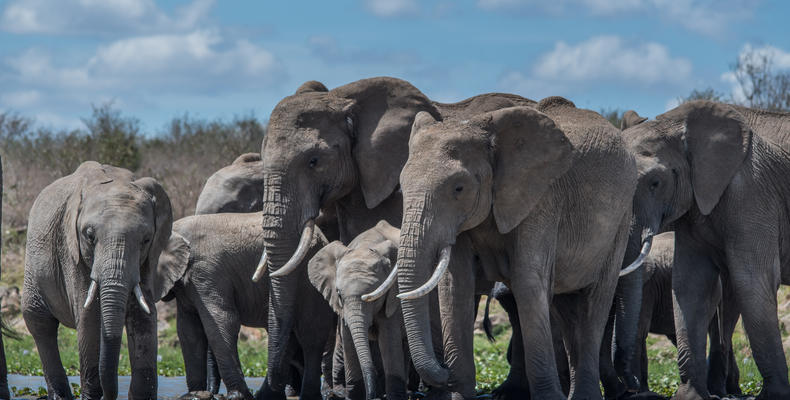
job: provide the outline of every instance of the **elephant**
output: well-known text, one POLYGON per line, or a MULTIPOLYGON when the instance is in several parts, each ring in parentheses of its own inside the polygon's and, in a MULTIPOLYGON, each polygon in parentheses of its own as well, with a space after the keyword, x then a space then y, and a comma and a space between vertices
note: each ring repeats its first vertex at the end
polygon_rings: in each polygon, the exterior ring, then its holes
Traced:
POLYGON ((21 309, 25 322, 36 343, 51 399, 72 399, 71 389, 61 362, 56 333, 60 324, 77 330, 82 398, 116 399, 118 395, 118 366, 123 330, 126 326, 132 372, 129 399, 155 399, 157 391, 157 319, 154 305, 162 290, 157 264, 160 253, 167 245, 171 233, 172 215, 169 197, 158 182, 151 178, 135 179, 129 170, 89 161, 81 164, 72 174, 56 180, 42 191, 33 204, 29 218, 21 309), (131 293, 136 300, 127 301, 131 293))
MULTIPOLYGON (((635 156, 638 173, 638 185, 634 201, 634 224, 629 241, 649 244, 653 235, 668 230, 675 231, 674 268, 671 275, 681 383, 675 395, 677 399, 712 399, 707 387, 705 349, 707 324, 717 307, 712 295, 721 281, 733 295, 736 308, 742 315, 756 364, 764 380, 759 399, 790 398, 790 387, 776 312, 776 291, 780 284, 790 284, 790 242, 786 232, 790 231, 790 221, 786 212, 790 195, 787 177, 790 172, 790 154, 782 139, 790 135, 788 114, 766 112, 709 101, 700 100, 685 103, 651 120, 627 129, 623 133, 629 152, 635 156)), ((723 336, 730 336, 736 319, 722 318, 723 336)))
POLYGON ((374 227, 360 234, 346 246, 341 241, 334 241, 316 253, 308 264, 308 274, 311 282, 344 323, 341 335, 345 352, 346 377, 350 378, 346 387, 347 399, 371 399, 380 397, 376 387, 377 377, 384 375, 387 399, 406 399, 407 361, 404 350, 403 320, 400 315, 400 302, 395 296, 398 290, 392 287, 387 294, 371 304, 362 300, 362 296, 379 287, 389 275, 396 262, 400 231, 385 221, 381 221, 374 227), (383 371, 376 371, 369 341, 371 331, 375 332, 375 336, 382 359, 383 371), (354 386, 354 376, 361 372, 364 382, 363 390, 354 386))
MULTIPOLYGON (((3 340, 3 334, 8 331, 4 321, 0 320, 0 399, 10 399, 10 393, 8 385, 7 366, 3 340)), ((2 158, 0 155, 0 274, 2 271, 2 235, 3 231, 2 226, 2 211, 3 189, 3 181, 2 158)))
MULTIPOLYGON (((340 241, 346 243, 384 219, 395 227, 401 226, 402 200, 398 185, 399 176, 408 154, 408 141, 414 116, 420 111, 427 111, 436 118, 461 118, 481 112, 512 105, 535 105, 533 101, 515 95, 487 94, 451 104, 433 102, 407 81, 387 77, 358 80, 329 91, 321 82, 309 81, 300 86, 294 94, 281 100, 272 111, 261 152, 264 163, 263 222, 265 252, 259 265, 260 272, 267 268, 271 276, 268 374, 266 382, 272 392, 282 392, 283 386, 284 349, 293 325, 292 315, 297 299, 295 288, 299 279, 289 274, 299 266, 305 255, 305 247, 298 244, 309 238, 319 212, 336 211, 340 241)), ((318 376, 313 387, 303 388, 303 395, 318 398, 318 376)), ((438 323, 433 327, 437 335, 441 328, 438 323)))
POLYGON ((217 171, 208 178, 198 198, 195 215, 233 212, 238 213, 248 213, 262 210, 263 188, 263 163, 259 153, 247 153, 239 156, 232 164, 217 171))
MULTIPOLYGON (((248 279, 255 269, 264 244, 260 227, 261 212, 251 213, 226 213, 189 216, 175 222, 168 247, 159 259, 159 268, 163 276, 163 293, 171 292, 177 303, 177 324, 187 376, 187 387, 190 392, 206 390, 207 374, 206 364, 208 347, 213 350, 221 376, 228 390, 228 398, 253 398, 244 380, 237 350, 237 342, 240 326, 267 327, 269 286, 254 283, 248 279)), ((334 333, 335 319, 333 313, 320 294, 304 278, 305 284, 299 287, 301 301, 296 311, 300 315, 290 351, 297 352, 297 342, 305 357, 305 368, 320 368, 321 356, 330 335, 334 333)), ((309 254, 313 254, 327 243, 319 229, 315 230, 309 254)), ((305 267, 301 273, 307 274, 305 267)))
POLYGON ((532 397, 543 399, 566 398, 559 383, 551 335, 550 304, 554 306, 569 357, 571 375, 570 398, 600 398, 598 379, 599 346, 590 347, 589 342, 600 343, 626 248, 636 176, 633 157, 627 153, 621 135, 608 121, 595 112, 576 108, 572 102, 558 96, 541 100, 536 107, 512 107, 478 115, 466 120, 437 121, 430 113, 422 112, 416 116, 409 142, 409 156, 399 179, 404 200, 397 275, 410 352, 422 379, 436 386, 449 388, 456 396, 473 397, 475 377, 472 344, 476 266, 482 269, 486 280, 506 282, 516 299, 525 350, 526 370, 532 397), (445 347, 445 367, 435 358, 429 336, 428 304, 424 296, 438 285, 445 347))

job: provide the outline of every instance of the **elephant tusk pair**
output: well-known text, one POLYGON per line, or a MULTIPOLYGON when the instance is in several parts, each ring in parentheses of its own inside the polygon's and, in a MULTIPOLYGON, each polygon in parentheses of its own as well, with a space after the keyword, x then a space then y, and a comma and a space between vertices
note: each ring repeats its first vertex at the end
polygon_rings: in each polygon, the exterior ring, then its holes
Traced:
MULTIPOLYGON (((96 296, 98 288, 98 285, 96 281, 92 280, 88 290, 88 293, 84 304, 84 308, 88 308, 92 303, 96 296)), ((150 310, 144 299, 141 289, 138 282, 134 289, 134 293, 137 300, 139 304, 143 310, 146 314, 150 314, 150 310)))
POLYGON ((646 237, 639 255, 636 260, 627 267, 621 270, 618 277, 622 277, 629 274, 639 268, 642 264, 646 258, 649 253, 652 246, 653 234, 651 233, 646 237))
POLYGON ((395 266, 382 284, 376 289, 372 292, 361 296, 362 301, 371 302, 376 300, 383 296, 393 285, 397 277, 399 263, 396 262, 395 266))
POLYGON ((310 219, 305 223, 297 249, 289 261, 276 271, 272 272, 269 276, 274 277, 282 277, 288 275, 296 269, 305 257, 310 248, 310 244, 312 240, 315 226, 314 220, 310 219))
POLYGON ((418 288, 408 292, 399 294, 397 297, 405 300, 411 300, 419 298, 426 295, 438 285, 439 281, 448 268, 451 254, 452 246, 448 245, 441 250, 439 262, 431 278, 424 284, 418 288))

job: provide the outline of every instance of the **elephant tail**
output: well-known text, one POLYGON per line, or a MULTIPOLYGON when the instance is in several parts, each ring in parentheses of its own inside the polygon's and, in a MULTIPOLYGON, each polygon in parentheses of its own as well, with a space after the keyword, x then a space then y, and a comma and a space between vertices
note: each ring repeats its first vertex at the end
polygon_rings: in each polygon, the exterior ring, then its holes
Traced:
POLYGON ((13 340, 20 340, 21 336, 19 332, 16 331, 8 325, 6 320, 0 316, 0 332, 3 337, 12 339, 13 340))
POLYGON ((490 318, 490 306, 493 296, 489 295, 487 298, 485 307, 484 312, 484 316, 482 326, 486 336, 490 342, 494 342, 495 338, 493 334, 492 326, 490 318))

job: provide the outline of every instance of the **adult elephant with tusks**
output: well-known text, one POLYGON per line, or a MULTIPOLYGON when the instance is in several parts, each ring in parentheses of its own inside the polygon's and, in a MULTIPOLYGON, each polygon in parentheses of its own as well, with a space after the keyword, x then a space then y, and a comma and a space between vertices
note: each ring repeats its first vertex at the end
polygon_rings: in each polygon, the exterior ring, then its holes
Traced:
MULTIPOLYGON (((301 329, 293 317, 297 294, 298 274, 290 274, 300 264, 307 250, 307 238, 311 237, 316 218, 322 209, 335 208, 339 224, 340 240, 345 243, 384 219, 395 227, 400 225, 402 210, 402 197, 397 189, 400 172, 408 155, 408 140, 414 116, 422 110, 439 119, 445 113, 452 117, 508 106, 535 103, 517 96, 494 94, 480 96, 454 104, 434 103, 408 82, 394 78, 381 77, 361 80, 330 90, 317 81, 306 82, 291 96, 284 98, 272 111, 262 150, 264 166, 263 224, 265 250, 254 278, 259 279, 267 268, 271 276, 268 374, 261 397, 281 397, 283 386, 284 349, 292 331, 301 329)), ((318 360, 305 361, 305 374, 313 374, 313 384, 302 388, 302 398, 317 398, 319 394, 318 360)))
POLYGON ((404 206, 397 273, 408 340, 414 363, 422 378, 432 384, 451 389, 456 397, 473 398, 475 383, 473 344, 475 264, 480 264, 487 279, 504 281, 514 292, 525 350, 526 371, 533 399, 566 399, 559 383, 552 341, 549 305, 554 305, 570 362, 570 398, 601 398, 598 375, 599 348, 626 246, 631 215, 631 202, 636 181, 633 157, 627 153, 618 130, 597 113, 576 108, 572 102, 557 96, 542 100, 535 108, 513 107, 482 114, 465 121, 437 121, 428 112, 416 115, 409 144, 409 158, 400 176, 404 206), (428 333, 430 323, 426 295, 438 285, 446 356, 443 364, 435 358, 428 333))
POLYGON ((167 245, 171 232, 172 216, 169 198, 157 181, 151 178, 134 179, 130 171, 90 161, 82 164, 75 172, 52 183, 39 194, 30 212, 25 260, 24 283, 21 306, 25 322, 36 343, 47 384, 48 397, 54 399, 72 399, 71 389, 60 359, 57 337, 58 324, 77 329, 82 399, 114 399, 118 397, 118 367, 123 331, 126 327, 132 375, 128 398, 133 399, 155 399, 157 391, 157 338, 155 301, 160 290, 160 280, 156 278, 159 254, 167 245))
MULTIPOLYGON (((734 293, 737 310, 741 313, 755 360, 764 382, 758 399, 790 399, 790 387, 777 316, 776 291, 781 283, 790 284, 790 217, 787 210, 790 205, 790 154, 786 143, 790 133, 790 115, 756 110, 707 101, 692 101, 622 132, 629 151, 636 157, 639 179, 634 204, 635 223, 631 240, 648 243, 654 234, 675 227, 674 268, 672 274, 675 328, 677 333, 679 370, 681 380, 675 399, 709 399, 705 352, 707 323, 717 307, 713 297, 721 275, 728 292, 734 293)), ((723 335, 730 335, 735 322, 731 319, 723 324, 723 335)))

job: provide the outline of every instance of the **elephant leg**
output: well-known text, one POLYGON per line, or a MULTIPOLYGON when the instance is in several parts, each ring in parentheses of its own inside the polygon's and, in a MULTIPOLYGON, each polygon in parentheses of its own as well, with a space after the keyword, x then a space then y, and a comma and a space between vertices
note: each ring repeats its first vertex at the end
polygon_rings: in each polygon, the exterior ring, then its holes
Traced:
POLYGON ((678 229, 675 233, 674 263, 672 281, 673 303, 678 353, 678 364, 681 381, 674 399, 707 399, 709 395, 707 389, 707 367, 706 363, 707 329, 716 305, 711 296, 718 287, 718 270, 706 254, 705 248, 698 247, 685 229, 678 229))
POLYGON ((757 399, 790 399, 790 383, 788 383, 788 368, 783 350, 777 315, 777 304, 776 293, 780 283, 778 249, 766 249, 764 245, 758 248, 750 251, 745 251, 741 248, 737 254, 728 254, 730 281, 736 293, 737 308, 742 314, 745 329, 751 346, 755 362, 763 378, 763 387, 757 399))
POLYGON ((2 330, 5 330, 5 326, 3 321, 0 321, 0 325, 2 325, 0 328, 0 399, 4 400, 6 399, 10 399, 10 391, 8 386, 7 367, 4 345, 2 334, 2 330))
POLYGON ((565 348, 558 318, 553 311, 551 314, 551 320, 553 344, 555 353, 555 360, 558 371, 558 376, 563 393, 567 395, 570 391, 570 371, 567 353, 565 348))
POLYGON ((385 380, 386 396, 387 400, 403 400, 407 399, 406 383, 407 376, 406 359, 404 352, 402 329, 402 318, 398 312, 388 318, 378 318, 378 345, 381 355, 385 380))
POLYGON ((187 310, 185 306, 177 305, 177 331, 185 367, 187 388, 188 392, 201 391, 206 390, 207 377, 206 360, 208 347, 206 335, 196 310, 187 310))
POLYGON ((44 304, 41 299, 27 299, 23 298, 23 316, 27 327, 34 339, 38 351, 47 385, 48 399, 73 399, 73 397, 66 373, 62 365, 57 340, 59 322, 46 310, 33 310, 26 304, 44 304))
POLYGON ((510 363, 510 369, 506 379, 502 384, 493 390, 493 397, 498 400, 529 399, 529 388, 523 356, 524 352, 521 329, 515 299, 511 291, 509 290, 497 294, 496 298, 508 315, 512 330, 511 338, 508 346, 507 355, 508 362, 510 363))
POLYGON ((234 306, 220 300, 215 304, 211 304, 204 306, 199 306, 200 319, 204 328, 208 343, 216 357, 221 377, 227 389, 230 398, 253 398, 245 382, 238 354, 237 342, 241 325, 238 313, 234 306))
POLYGON ((612 399, 616 399, 625 392, 625 387, 620 381, 612 361, 612 340, 615 317, 614 307, 611 307, 605 328, 599 356, 599 373, 606 400, 612 399))
MULTIPOLYGON (((310 341, 301 340, 303 353, 304 365, 300 390, 300 399, 322 399, 321 392, 321 364, 323 357, 323 351, 325 343, 325 337, 321 337, 319 341, 310 340, 310 341)), ((313 331, 312 336, 316 336, 313 331)))
POLYGON ((77 328, 77 332, 78 346, 80 350, 80 375, 81 399, 100 399, 102 396, 102 389, 100 384, 99 369, 99 343, 97 339, 100 335, 100 327, 99 314, 90 310, 86 310, 81 316, 77 328))
POLYGON ((472 398, 475 394, 475 371, 473 347, 474 333, 474 319, 476 312, 476 305, 474 292, 475 286, 475 271, 473 263, 474 257, 471 250, 472 246, 466 235, 460 235, 452 249, 451 264, 439 283, 438 292, 441 325, 444 344, 445 361, 450 372, 449 389, 455 397, 472 398))
POLYGON ((342 331, 342 321, 339 317, 336 324, 335 345, 333 350, 332 371, 332 395, 336 398, 341 399, 345 397, 345 376, 343 343, 341 329, 342 331))
POLYGON ((656 294, 653 291, 649 290, 643 293, 643 301, 640 314, 639 319, 635 352, 632 358, 633 365, 630 370, 635 373, 639 380, 640 387, 639 392, 649 392, 648 375, 648 366, 646 342, 649 332, 652 319, 656 294))
POLYGON ((157 313, 152 301, 147 300, 153 298, 150 288, 143 288, 144 299, 150 306, 150 313, 146 313, 136 301, 131 301, 127 304, 126 327, 128 343, 128 349, 131 371, 131 378, 128 396, 129 399, 155 399, 157 394, 157 381, 158 377, 157 368, 157 351, 158 347, 157 326, 157 313))
POLYGON ((365 386, 361 368, 351 334, 348 328, 344 324, 342 331, 343 348, 344 352, 345 382, 346 398, 352 400, 358 400, 365 399, 365 386))
POLYGON ((217 394, 219 391, 221 383, 221 378, 218 364, 216 358, 210 346, 206 346, 206 365, 207 383, 206 390, 213 394, 217 394))
POLYGON ((726 393, 740 395, 742 392, 739 383, 739 369, 732 346, 732 337, 740 314, 737 307, 737 302, 728 276, 722 280, 722 303, 721 307, 722 313, 722 330, 721 334, 722 344, 722 349, 726 355, 727 364, 726 383, 726 393))
POLYGON ((333 387, 332 381, 333 367, 334 349, 336 345, 336 336, 334 332, 328 337, 324 350, 322 360, 322 376, 323 376, 321 392, 324 397, 330 397, 333 387))

